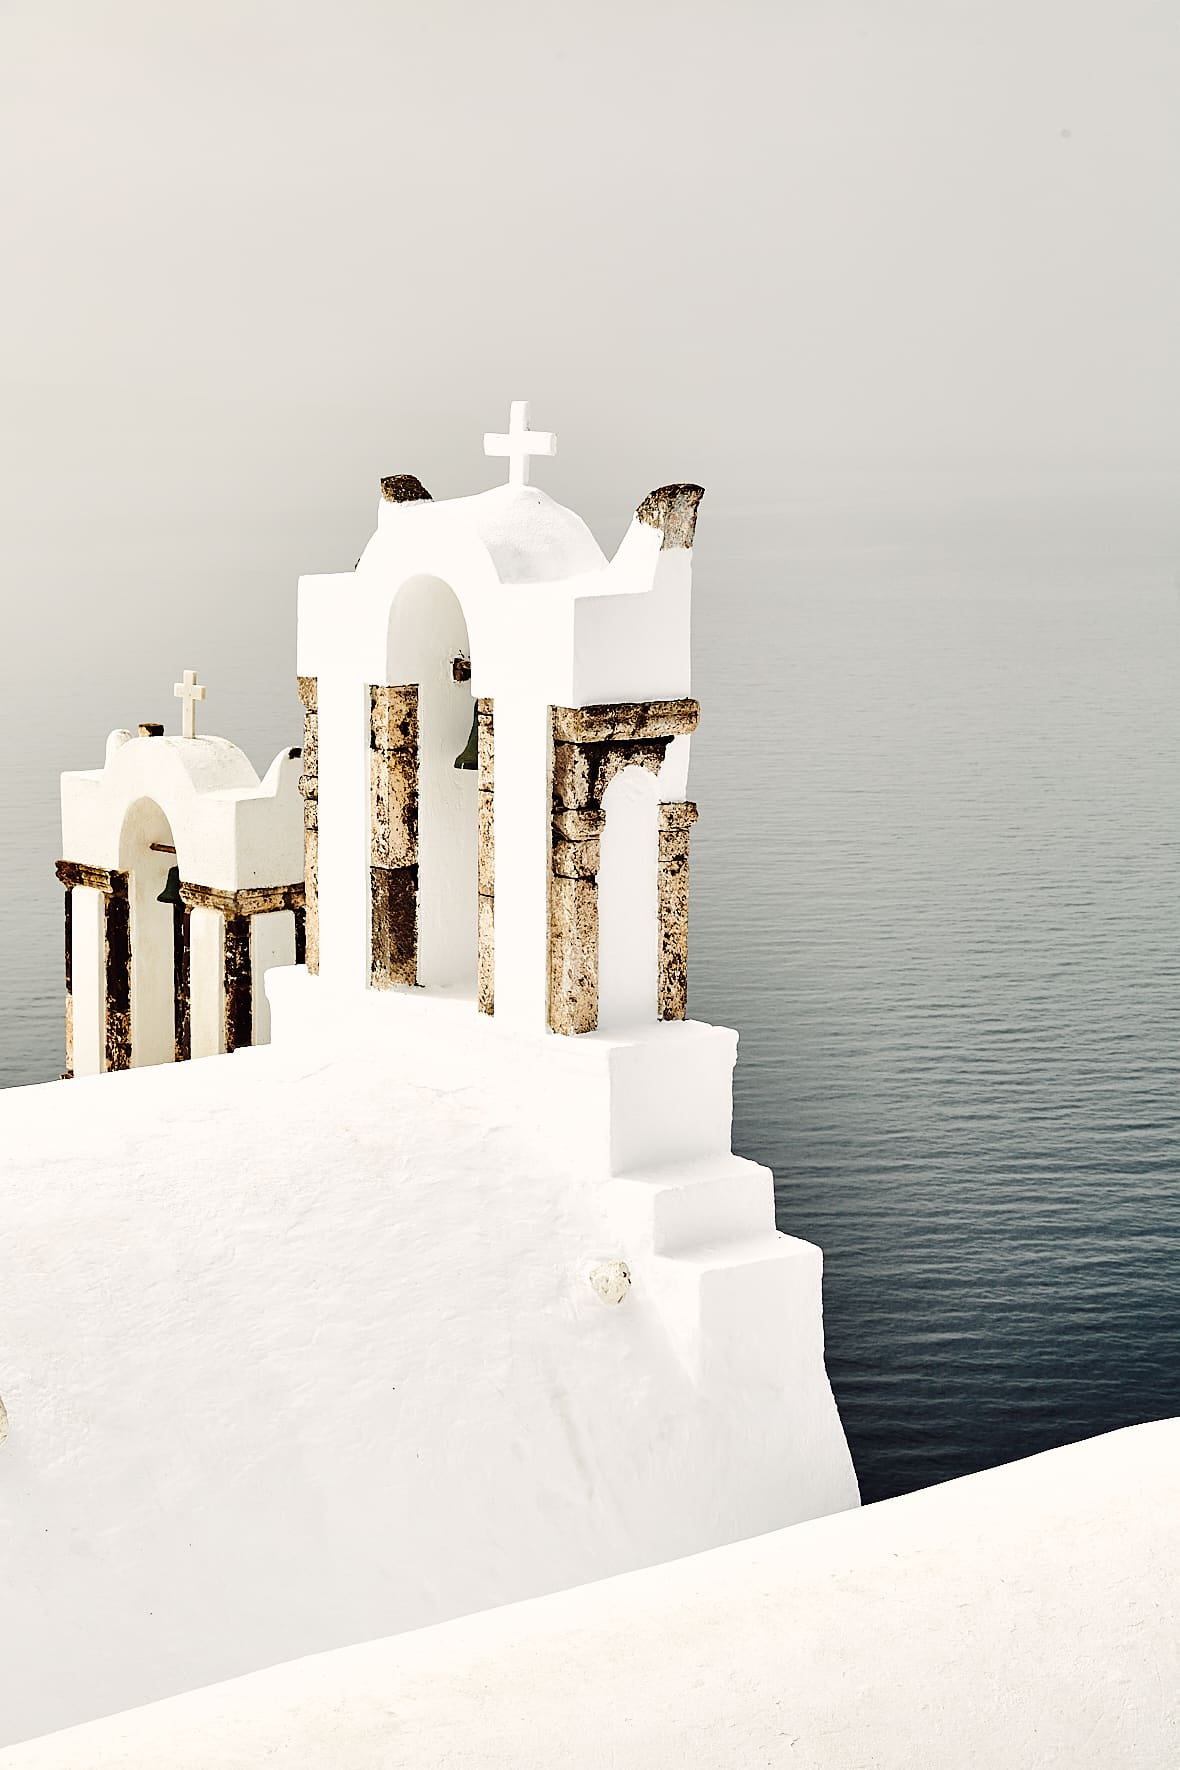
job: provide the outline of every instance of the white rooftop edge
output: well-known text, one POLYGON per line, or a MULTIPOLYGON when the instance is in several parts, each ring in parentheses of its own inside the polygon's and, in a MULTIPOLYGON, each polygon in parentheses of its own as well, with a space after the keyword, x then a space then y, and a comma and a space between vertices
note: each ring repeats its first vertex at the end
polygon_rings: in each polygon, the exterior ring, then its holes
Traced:
POLYGON ((1180 1547, 1180 1420, 1137 1427, 856 1512, 841 1514, 672 1563, 395 1638, 295 1662, 0 1753, 3 1770, 390 1770, 603 1770, 1015 1770, 1163 1770, 1180 1762, 1180 1620, 1176 1604, 1180 1547))

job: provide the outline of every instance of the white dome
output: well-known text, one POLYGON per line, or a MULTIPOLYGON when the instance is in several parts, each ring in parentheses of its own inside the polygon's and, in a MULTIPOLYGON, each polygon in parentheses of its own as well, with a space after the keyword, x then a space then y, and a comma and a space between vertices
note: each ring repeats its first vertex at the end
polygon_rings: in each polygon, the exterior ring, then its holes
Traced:
POLYGON ((479 494, 451 500, 420 500, 382 503, 379 515, 380 525, 414 523, 472 531, 488 552, 502 584, 555 582, 605 569, 608 561, 585 523, 574 511, 560 505, 538 487, 503 484, 479 494))

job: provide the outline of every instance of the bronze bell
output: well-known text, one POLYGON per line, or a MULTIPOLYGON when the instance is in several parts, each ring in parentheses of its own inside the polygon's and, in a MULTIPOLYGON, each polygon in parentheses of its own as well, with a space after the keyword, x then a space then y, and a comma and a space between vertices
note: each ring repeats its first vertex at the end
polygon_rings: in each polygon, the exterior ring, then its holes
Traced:
POLYGON ((473 712, 472 724, 465 748, 455 759, 454 767, 458 769, 475 770, 478 766, 478 707, 474 707, 473 712))
POLYGON ((180 892, 180 874, 178 865, 174 865, 169 869, 163 891, 159 895, 156 901, 160 903, 176 906, 182 903, 180 892))

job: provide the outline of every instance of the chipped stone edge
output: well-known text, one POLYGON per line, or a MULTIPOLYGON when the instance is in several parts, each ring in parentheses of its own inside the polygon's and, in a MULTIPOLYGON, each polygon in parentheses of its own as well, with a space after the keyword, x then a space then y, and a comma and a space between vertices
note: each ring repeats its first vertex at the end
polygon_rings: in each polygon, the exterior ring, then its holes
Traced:
POLYGON ((679 482, 657 488, 649 493, 636 508, 636 519, 662 532, 661 550, 676 548, 691 549, 694 543, 696 522, 700 503, 704 495, 704 487, 690 482, 679 482))
POLYGON ((423 501, 433 501, 430 493, 416 476, 406 473, 401 473, 383 477, 380 482, 382 499, 391 503, 407 503, 423 501))

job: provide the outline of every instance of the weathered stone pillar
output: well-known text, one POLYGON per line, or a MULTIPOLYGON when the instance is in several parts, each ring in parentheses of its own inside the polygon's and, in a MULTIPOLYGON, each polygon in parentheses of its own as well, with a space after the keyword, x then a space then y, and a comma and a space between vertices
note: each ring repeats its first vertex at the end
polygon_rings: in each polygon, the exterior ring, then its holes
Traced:
POLYGON ((600 833, 606 816, 596 807, 586 809, 564 808, 554 812, 552 844, 552 877, 550 883, 550 974, 549 978, 550 1026, 556 1033, 571 1034, 595 1030, 598 1019, 598 933, 597 876, 601 855, 600 833))
POLYGON ((102 935, 103 1055, 99 1064, 109 1070, 131 1067, 131 967, 129 874, 64 859, 56 862, 56 875, 65 888, 65 947, 67 1076, 73 1076, 76 1066, 73 999, 73 940, 74 922, 73 889, 80 887, 103 893, 103 931, 102 935))
POLYGON ((224 943, 224 1048, 227 1053, 250 1046, 253 1041, 253 981, 251 957, 251 917, 247 914, 230 913, 225 916, 224 943))
POLYGON ((661 1020, 685 1019, 687 1012, 689 841, 692 827, 698 816, 696 804, 687 801, 661 803, 659 811, 658 911, 659 929, 658 1012, 661 1020))
POLYGON ((72 1079, 74 1074, 73 978, 73 887, 66 885, 64 893, 64 958, 65 980, 65 1070, 61 1079, 72 1079))
POLYGON ((190 940, 191 910, 181 900, 173 904, 174 1036, 174 1056, 176 1061, 188 1061, 191 1057, 191 947, 190 940))
POLYGON ((304 735, 300 784, 304 805, 305 907, 302 927, 297 919, 297 963, 304 962, 309 972, 319 973, 318 871, 318 683, 316 677, 298 677, 299 694, 304 710, 304 735))
POLYGON ((132 1061, 131 968, 129 874, 113 871, 109 875, 110 885, 105 898, 106 1064, 108 1071, 129 1069, 132 1061))
MULTIPOLYGON (((178 888, 184 910, 186 959, 185 1000, 191 1003, 191 911, 214 911, 222 917, 221 966, 221 1027, 223 1047, 226 1053, 251 1045, 254 1040, 254 968, 252 942, 252 917, 284 911, 291 912, 295 920, 297 962, 300 925, 306 918, 306 886, 299 884, 245 887, 232 891, 181 881, 178 888)), ((178 996, 178 1028, 180 1011, 178 996)))
POLYGON ((495 867, 494 834, 494 731, 493 702, 489 697, 477 700, 478 743, 478 1005, 480 1012, 494 1014, 494 891, 495 867))
POLYGON ((417 685, 370 687, 371 931, 370 979, 373 987, 412 986, 417 982, 418 801, 419 722, 417 685))
MULTIPOLYGON (((601 803, 611 780, 626 766, 638 766, 658 775, 672 738, 693 732, 699 719, 699 703, 689 699, 551 709, 553 748, 551 858, 549 901, 549 1025, 553 1031, 569 1035, 597 1029, 599 952, 597 881, 605 816, 601 803)), ((661 955, 659 1000, 652 1008, 663 1018, 682 1017, 664 1013, 663 917, 661 908, 661 955)), ((674 858, 670 847, 668 877, 669 905, 677 904, 674 858)), ((674 963, 669 959, 668 1005, 674 1008, 678 998, 674 963)), ((670 906, 669 936, 671 954, 681 937, 670 906)))

